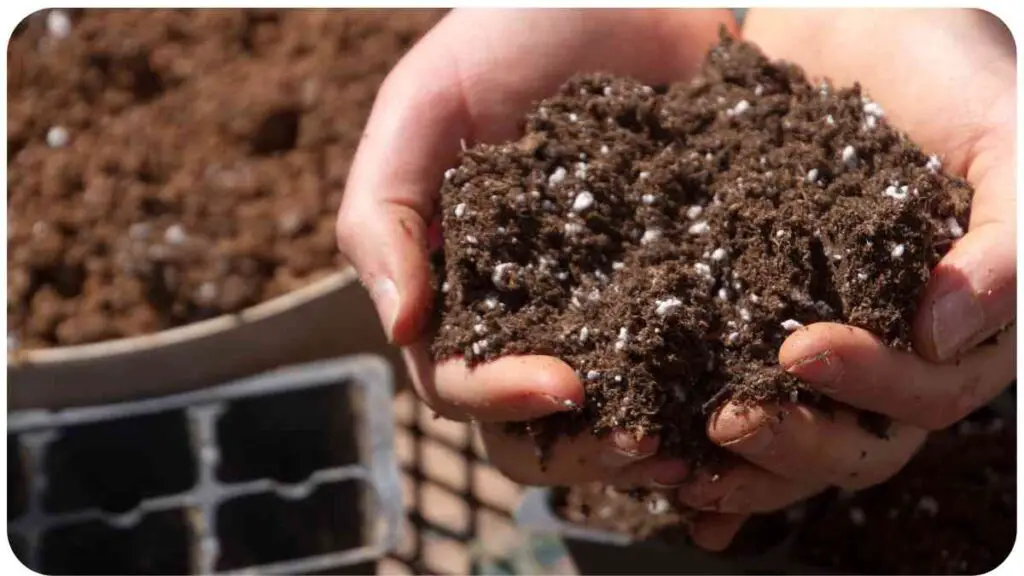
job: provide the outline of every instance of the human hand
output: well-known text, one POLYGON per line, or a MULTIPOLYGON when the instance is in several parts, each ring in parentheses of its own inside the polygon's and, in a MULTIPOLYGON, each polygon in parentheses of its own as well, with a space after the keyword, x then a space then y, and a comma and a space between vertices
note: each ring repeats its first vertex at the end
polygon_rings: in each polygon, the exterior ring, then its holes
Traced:
POLYGON ((728 404, 708 422, 710 438, 746 460, 714 482, 705 474, 680 491, 681 501, 709 511, 694 527, 694 539, 709 549, 725 548, 749 514, 776 510, 834 485, 854 490, 884 482, 903 467, 932 431, 948 427, 991 400, 1012 382, 1015 373, 1016 201, 1015 177, 1016 63, 1012 36, 993 16, 978 10, 750 10, 743 37, 759 45, 769 57, 799 63, 811 78, 827 76, 840 86, 859 81, 873 100, 881 104, 890 122, 910 135, 926 152, 940 155, 946 172, 965 177, 975 188, 968 231, 934 270, 915 321, 915 354, 893 351, 864 330, 833 324, 816 324, 792 334, 780 350, 779 363, 810 386, 846 405, 886 415, 894 419, 886 441, 860 429, 853 411, 841 410, 833 418, 803 405, 764 406, 747 410, 728 404), (998 332, 994 346, 977 346, 998 332))
POLYGON ((494 143, 515 139, 519 121, 532 103, 550 95, 574 73, 603 71, 628 76, 653 85, 687 78, 697 70, 707 50, 717 42, 720 23, 737 32, 728 10, 455 10, 417 44, 389 75, 379 93, 351 170, 338 219, 337 235, 342 252, 350 259, 373 297, 389 339, 401 346, 417 392, 438 414, 455 420, 477 420, 490 460, 509 477, 524 484, 572 484, 591 481, 631 484, 649 481, 676 483, 687 471, 682 463, 654 459, 658 440, 615 433, 604 439, 585 435, 554 445, 547 468, 540 467, 532 439, 507 436, 500 423, 533 419, 583 403, 583 389, 572 368, 555 358, 536 356, 507 357, 469 370, 460 359, 435 366, 427 350, 429 338, 424 332, 433 296, 429 285, 428 254, 431 248, 430 227, 437 221, 438 195, 444 172, 455 163, 461 141, 494 143))

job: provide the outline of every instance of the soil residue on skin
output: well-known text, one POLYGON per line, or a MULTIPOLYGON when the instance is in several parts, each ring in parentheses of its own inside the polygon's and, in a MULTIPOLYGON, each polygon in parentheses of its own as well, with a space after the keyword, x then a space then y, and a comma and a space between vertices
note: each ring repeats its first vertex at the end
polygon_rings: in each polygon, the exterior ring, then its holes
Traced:
MULTIPOLYGON (((798 565, 826 572, 865 574, 983 574, 996 568, 1011 552, 1016 538, 1016 443, 1015 422, 1003 419, 989 409, 982 409, 951 429, 934 434, 903 471, 884 484, 855 493, 832 490, 780 512, 751 517, 722 557, 737 562, 735 573, 745 573, 740 566, 757 565, 759 558, 773 558, 766 564, 790 563, 781 569, 793 574, 798 565)), ((632 494, 596 485, 556 489, 552 504, 558 517, 587 527, 674 546, 691 546, 686 526, 693 514, 677 509, 663 493, 632 494)))
POLYGON ((342 268, 335 240, 334 222, 351 160, 380 83, 405 51, 444 14, 444 10, 88 10, 35 12, 19 25, 8 47, 8 348, 27 349, 79 344, 149 333, 242 309, 299 288, 342 268))
POLYGON ((441 292, 433 350, 437 359, 462 356, 472 365, 514 353, 557 356, 574 368, 585 385, 586 401, 579 411, 559 414, 528 424, 542 447, 558 437, 588 430, 600 435, 615 429, 661 436, 661 452, 699 463, 716 453, 705 433, 709 410, 731 397, 743 402, 805 398, 800 384, 777 365, 782 340, 802 325, 831 320, 867 329, 895 348, 911 349, 911 321, 932 268, 966 228, 971 190, 964 181, 942 173, 940 159, 927 155, 886 121, 883 110, 856 86, 845 88, 809 82, 798 67, 768 61, 755 46, 723 38, 694 80, 658 88, 603 74, 578 75, 528 113, 518 143, 472 146, 446 174, 439 197, 445 241, 438 282, 441 292))

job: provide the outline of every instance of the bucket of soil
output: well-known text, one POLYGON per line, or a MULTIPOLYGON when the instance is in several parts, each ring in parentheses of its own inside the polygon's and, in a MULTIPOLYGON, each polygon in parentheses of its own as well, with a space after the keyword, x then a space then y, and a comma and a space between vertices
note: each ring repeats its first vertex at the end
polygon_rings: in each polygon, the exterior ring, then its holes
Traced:
MULTIPOLYGON (((725 401, 797 403, 827 412, 836 407, 778 366, 779 348, 790 333, 817 322, 837 322, 867 330, 893 348, 912 352, 912 321, 932 270, 967 228, 972 190, 967 181, 943 172, 941 158, 928 153, 886 120, 883 108, 858 86, 840 87, 808 79, 799 67, 769 60, 754 46, 723 35, 694 79, 665 86, 648 86, 631 79, 599 73, 577 75, 527 113, 517 142, 470 145, 447 172, 441 191, 444 250, 435 263, 439 292, 433 353, 438 360, 462 357, 472 366, 510 354, 541 354, 560 358, 575 370, 585 389, 585 401, 576 409, 508 427, 535 440, 542 459, 574 456, 552 450, 557 439, 585 432, 601 436, 616 430, 660 437, 659 452, 699 466, 717 464, 724 453, 706 437, 708 415, 725 401)), ((561 502, 593 511, 586 499, 604 497, 600 486, 589 496, 576 487, 561 502)), ((858 419, 867 431, 884 436, 888 421, 872 413, 858 419)), ((715 570, 713 560, 688 556, 698 571, 715 570)), ((638 554, 634 564, 601 563, 619 573, 642 565, 638 554)), ((630 522, 632 515, 613 506, 608 517, 630 522)), ((914 534, 928 535, 927 526, 913 524, 914 534)), ((685 525, 686 513, 666 524, 685 525)), ((665 513, 665 500, 650 505, 665 513)))
POLYGON ((444 12, 433 10, 86 10, 37 11, 19 24, 9 45, 8 172, 8 399, 12 409, 94 404, 197 388, 284 364, 360 352, 386 353, 400 367, 396 353, 389 350, 370 301, 335 248, 334 222, 350 161, 380 83, 400 57, 444 12))

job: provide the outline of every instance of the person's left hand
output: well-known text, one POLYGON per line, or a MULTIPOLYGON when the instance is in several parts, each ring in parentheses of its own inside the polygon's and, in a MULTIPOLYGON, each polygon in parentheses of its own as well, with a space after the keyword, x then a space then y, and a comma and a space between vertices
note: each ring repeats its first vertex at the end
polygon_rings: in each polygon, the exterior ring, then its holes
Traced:
POLYGON ((893 421, 885 440, 860 428, 854 410, 841 410, 830 416, 801 404, 764 405, 747 410, 728 403, 709 420, 709 437, 740 457, 740 464, 719 475, 703 471, 677 493, 681 502, 704 511, 691 530, 696 544, 711 550, 725 549, 749 515, 781 509, 834 485, 854 491, 883 482, 901 470, 932 431, 946 428, 992 400, 1010 384, 1015 376, 1016 254, 1015 190, 1016 58, 1011 34, 989 13, 966 10, 764 10, 750 10, 743 34, 771 58, 788 60, 804 67, 809 77, 828 77, 839 87, 859 81, 872 99, 883 105, 888 121, 911 136, 928 153, 939 154, 947 172, 965 177, 975 187, 969 230, 934 270, 915 320, 915 354, 891 350, 866 331, 837 324, 814 324, 791 335, 780 351, 779 364, 812 387, 843 404, 889 416, 893 421), (996 334, 994 345, 977 346, 996 334))

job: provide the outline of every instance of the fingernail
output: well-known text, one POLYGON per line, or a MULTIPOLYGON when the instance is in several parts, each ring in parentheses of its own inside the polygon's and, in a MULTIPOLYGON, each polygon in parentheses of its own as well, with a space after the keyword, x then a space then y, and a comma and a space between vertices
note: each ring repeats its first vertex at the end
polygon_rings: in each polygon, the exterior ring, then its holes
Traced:
POLYGON ((758 409, 740 407, 732 404, 728 404, 715 415, 712 425, 714 436, 718 441, 719 445, 742 455, 756 455, 766 452, 773 443, 774 435, 769 419, 765 413, 758 409))
POLYGON ((659 488, 675 488, 682 484, 687 478, 690 472, 689 466, 684 462, 676 460, 667 460, 653 464, 649 476, 650 483, 659 488))
POLYGON ((755 430, 734 440, 722 444, 722 446, 734 452, 744 455, 750 456, 759 455, 767 452, 773 443, 774 439, 774 432, 768 424, 765 424, 755 430))
POLYGON ((842 363, 840 358, 829 350, 819 354, 805 358, 789 366, 786 371, 809 384, 821 386, 832 383, 838 380, 842 372, 842 363))
POLYGON ((613 445, 601 453, 599 460, 602 465, 607 468, 621 468, 654 455, 657 441, 652 438, 645 437, 638 440, 626 431, 615 431, 612 435, 612 441, 613 445))
POLYGON ((951 292, 939 298, 934 304, 932 310, 932 336, 937 356, 941 360, 948 360, 958 352, 984 328, 985 317, 979 302, 968 289, 960 289, 951 292))
POLYGON ((392 339, 392 333, 396 318, 399 299, 397 288, 392 280, 386 277, 379 277, 373 281, 370 287, 370 295, 373 300, 385 332, 389 340, 392 339))

